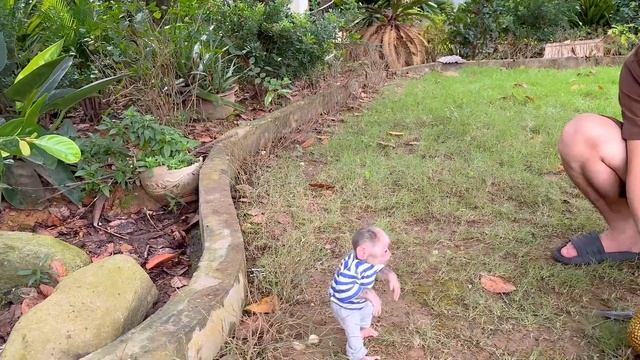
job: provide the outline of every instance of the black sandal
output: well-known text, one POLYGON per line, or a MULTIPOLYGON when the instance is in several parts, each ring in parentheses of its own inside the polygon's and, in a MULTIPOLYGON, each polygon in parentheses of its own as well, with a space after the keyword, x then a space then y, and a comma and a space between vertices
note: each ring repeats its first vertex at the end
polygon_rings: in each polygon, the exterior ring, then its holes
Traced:
POLYGON ((599 234, 595 233, 589 233, 576 236, 570 240, 577 252, 576 257, 566 257, 562 255, 560 251, 566 244, 556 249, 553 253, 554 260, 560 263, 568 265, 589 265, 601 263, 607 261, 617 262, 634 261, 640 259, 640 253, 632 252, 605 252, 599 234))

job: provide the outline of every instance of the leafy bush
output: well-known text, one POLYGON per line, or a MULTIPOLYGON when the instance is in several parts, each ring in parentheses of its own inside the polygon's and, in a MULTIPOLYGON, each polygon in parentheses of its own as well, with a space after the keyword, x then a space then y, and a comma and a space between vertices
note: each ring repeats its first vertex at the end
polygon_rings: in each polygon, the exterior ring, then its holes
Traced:
POLYGON ((611 17, 612 24, 627 24, 634 25, 640 29, 640 2, 636 0, 614 0, 615 10, 611 17))
POLYGON ((121 120, 105 118, 97 129, 104 131, 104 135, 93 135, 79 140, 79 144, 85 156, 79 165, 76 175, 86 181, 85 191, 92 192, 101 192, 108 195, 114 185, 128 187, 135 181, 137 172, 157 166, 166 166, 170 169, 182 168, 195 162, 195 158, 189 154, 189 150, 195 147, 199 142, 184 137, 178 130, 171 127, 160 125, 152 116, 140 114, 135 108, 130 108, 122 114, 121 120))
POLYGON ((628 24, 626 25, 615 25, 607 32, 609 52, 613 55, 627 55, 640 41, 639 29, 637 25, 633 24, 628 24))
POLYGON ((450 20, 449 24, 452 42, 458 45, 462 56, 473 58, 482 58, 493 57, 507 54, 512 57, 538 55, 542 53, 544 43, 554 41, 562 41, 583 34, 573 30, 579 19, 578 13, 579 5, 578 0, 467 0, 457 8, 455 14, 450 20))
POLYGON ((308 15, 292 14, 289 9, 287 0, 278 0, 266 3, 253 0, 235 1, 227 5, 221 2, 208 15, 211 23, 220 25, 221 33, 229 41, 231 52, 243 56, 245 66, 253 66, 259 69, 258 73, 264 73, 271 78, 298 78, 310 75, 323 64, 333 47, 332 41, 336 36, 337 23, 330 17, 315 17, 308 15))
POLYGON ((454 52, 454 47, 449 37, 449 31, 445 15, 433 15, 425 25, 422 32, 422 36, 425 40, 427 45, 426 53, 429 61, 435 61, 439 56, 451 54, 454 52))
MULTIPOLYGON (((30 207, 40 207, 44 204, 45 196, 40 184, 38 173, 58 188, 74 202, 79 203, 80 199, 76 191, 67 187, 68 183, 73 182, 73 178, 68 167, 57 160, 70 164, 78 162, 81 156, 79 147, 69 138, 53 133, 61 122, 66 111, 83 99, 106 87, 119 78, 118 76, 102 80, 85 86, 79 89, 57 89, 61 79, 72 64, 72 57, 60 56, 62 45, 62 39, 36 55, 19 73, 11 85, 3 93, 5 100, 15 101, 9 111, 10 120, 0 119, 0 154, 3 158, 0 162, 0 178, 12 186, 1 185, 3 194, 12 205, 19 208, 30 207), (58 120, 47 130, 39 124, 40 117, 49 112, 58 112, 58 120), (1 174, 6 165, 8 173, 1 174)), ((0 71, 7 62, 7 53, 2 34, 0 32, 0 71)))

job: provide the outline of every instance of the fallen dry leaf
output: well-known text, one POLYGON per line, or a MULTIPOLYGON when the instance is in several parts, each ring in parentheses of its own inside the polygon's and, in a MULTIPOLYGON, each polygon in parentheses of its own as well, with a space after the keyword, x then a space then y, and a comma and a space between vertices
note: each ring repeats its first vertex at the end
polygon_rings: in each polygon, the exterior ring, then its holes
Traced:
POLYGON ((36 295, 31 295, 27 297, 26 296, 22 302, 20 309, 22 314, 23 316, 35 306, 44 300, 44 297, 38 293, 34 294, 36 295))
POLYGON ((61 261, 57 260, 54 260, 50 262, 49 266, 51 269, 53 273, 55 280, 59 282, 59 281, 67 275, 67 270, 65 266, 61 261))
POLYGON ((110 256, 114 254, 115 248, 115 244, 113 243, 108 243, 99 255, 92 257, 92 262, 95 262, 110 256))
POLYGON ((277 310, 278 304, 278 299, 276 295, 272 295, 263 298, 259 302, 251 304, 245 307, 245 309, 254 313, 271 313, 277 310))
POLYGON ((203 143, 207 143, 213 141, 213 140, 210 136, 206 135, 199 135, 195 137, 196 140, 203 143))
POLYGON ((180 276, 176 276, 171 279, 170 283, 172 287, 177 289, 188 285, 190 280, 190 278, 180 276))
POLYGON ((512 85, 515 87, 527 88, 529 86, 525 83, 521 82, 517 82, 512 85))
POLYGON ((382 141, 377 141, 377 144, 387 147, 395 148, 397 146, 394 144, 382 141))
POLYGON ((14 324, 17 322, 21 314, 20 306, 17 304, 12 305, 5 311, 0 312, 0 338, 8 336, 9 333, 14 324))
POLYGON ((61 226, 62 224, 62 220, 56 216, 52 214, 47 218, 46 222, 47 226, 51 227, 56 226, 61 226))
POLYGON ((280 214, 276 216, 276 218, 277 222, 283 225, 290 225, 292 222, 293 221, 291 217, 287 214, 280 214))
POLYGON ((57 206, 52 206, 48 208, 49 214, 53 215, 62 220, 67 220, 71 215, 71 210, 65 205, 61 205, 57 206))
POLYGON ((311 137, 305 141, 301 144, 301 147, 304 149, 311 147, 315 142, 315 138, 313 137, 311 137))
POLYGON ((269 327, 267 322, 262 315, 258 314, 253 316, 243 318, 240 323, 236 329, 236 337, 243 340, 255 338, 266 333, 269 327))
POLYGON ((388 130, 387 134, 393 136, 403 136, 404 134, 403 132, 389 131, 388 130))
POLYGON ((249 218, 249 222, 256 224, 262 224, 265 222, 265 218, 264 214, 260 214, 253 216, 250 220, 249 218))
POLYGON ((236 190, 245 194, 249 194, 255 192, 255 189, 248 185, 244 184, 241 184, 236 186, 236 190))
POLYGON ((481 284, 483 288, 490 292, 495 293, 501 294, 508 293, 515 291, 516 287, 511 283, 500 277, 486 274, 481 274, 481 284))
POLYGON ((335 187, 334 185, 323 183, 309 183, 309 186, 313 188, 320 189, 334 189, 335 187))
POLYGON ((420 142, 414 141, 409 141, 411 142, 407 142, 406 144, 411 146, 415 146, 420 144, 420 142))
POLYGON ((46 298, 50 296, 54 292, 54 288, 52 286, 44 284, 40 284, 38 288, 39 288, 41 294, 46 298))
POLYGON ((124 243, 119 246, 119 248, 121 253, 126 254, 130 253, 134 248, 131 245, 124 243))
POLYGON ((264 212, 260 209, 258 208, 254 208, 246 212, 250 215, 253 216, 255 216, 263 213, 264 212))
POLYGON ((149 270, 161 264, 171 260, 177 257, 177 253, 163 253, 165 254, 161 254, 155 255, 150 258, 149 259, 145 265, 145 269, 149 270))

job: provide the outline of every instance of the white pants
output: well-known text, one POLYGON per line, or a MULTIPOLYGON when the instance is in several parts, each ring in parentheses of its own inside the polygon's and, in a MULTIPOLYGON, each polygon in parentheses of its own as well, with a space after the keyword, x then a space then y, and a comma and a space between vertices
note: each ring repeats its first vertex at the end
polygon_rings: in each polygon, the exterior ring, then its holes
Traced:
POLYGON ((346 309, 331 301, 331 308, 335 317, 339 321, 345 332, 347 340, 346 353, 350 360, 360 360, 367 354, 367 350, 364 346, 363 339, 361 335, 361 330, 371 326, 373 311, 372 304, 366 300, 364 308, 357 310, 346 309))

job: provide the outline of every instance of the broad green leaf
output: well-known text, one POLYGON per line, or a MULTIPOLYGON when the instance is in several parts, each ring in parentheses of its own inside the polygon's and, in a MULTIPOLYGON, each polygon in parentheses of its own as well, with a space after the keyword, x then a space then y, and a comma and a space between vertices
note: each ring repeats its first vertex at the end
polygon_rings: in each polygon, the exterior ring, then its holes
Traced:
POLYGON ((22 102, 26 101, 29 97, 34 95, 42 84, 46 81, 59 64, 66 58, 64 57, 59 57, 38 67, 12 85, 5 91, 5 95, 11 99, 17 101, 22 102))
POLYGON ((244 108, 240 105, 234 102, 230 101, 212 93, 205 91, 199 89, 197 92, 197 96, 205 100, 212 102, 214 105, 219 106, 223 105, 231 107, 237 110, 244 111, 244 108))
POLYGON ((59 83, 61 79, 69 69, 72 63, 72 57, 66 57, 54 70, 40 88, 35 97, 38 98, 43 95, 53 92, 59 83))
POLYGON ((48 103, 50 103, 58 99, 62 98, 75 91, 76 91, 76 89, 70 88, 65 88, 61 89, 58 89, 54 90, 49 94, 48 103))
MULTIPOLYGON (((31 148, 31 155, 25 159, 35 164, 41 165, 46 168, 55 169, 60 161, 51 155, 50 155, 45 151, 36 146, 31 148)), ((38 169, 35 166, 36 172, 38 169)))
POLYGON ((30 146, 29 145, 26 141, 22 140, 19 140, 19 146, 21 154, 26 157, 30 156, 31 152, 30 146))
POLYGON ((38 165, 33 166, 37 173, 47 180, 50 183, 57 187, 66 196, 73 202, 78 205, 80 205, 82 198, 82 194, 76 183, 76 180, 73 173, 66 164, 59 164, 54 169, 48 168, 38 165), (75 186, 69 186, 69 184, 76 184, 75 186))
POLYGON ((38 123, 38 119, 42 113, 41 111, 47 100, 48 96, 49 95, 45 94, 38 99, 31 107, 26 110, 25 121, 25 126, 30 126, 34 125, 38 123))
POLYGON ((34 144, 44 150, 51 155, 66 163, 75 163, 79 161, 81 157, 81 152, 78 146, 72 140, 62 136, 53 134, 55 135, 46 135, 31 141, 34 144))
POLYGON ((14 137, 10 137, 6 138, 0 138, 0 152, 6 153, 10 155, 19 156, 21 156, 21 152, 19 146, 19 142, 18 138, 14 137))
POLYGON ((0 33, 0 72, 4 68, 7 62, 7 49, 6 44, 3 33, 1 31, 0 33))
POLYGON ((37 124, 31 123, 27 124, 24 118, 17 118, 9 121, 1 125, 0 126, 0 137, 8 137, 22 135, 29 136, 34 133, 40 134, 44 133, 44 129, 37 124))
POLYGON ((77 130, 70 119, 65 119, 60 127, 57 132, 61 135, 66 136, 64 137, 74 138, 78 136, 77 130))
POLYGON ((66 110, 80 101, 85 98, 92 95, 108 86, 115 81, 125 77, 123 75, 116 76, 100 80, 74 91, 56 100, 51 102, 45 106, 45 112, 53 109, 66 110))
POLYGON ((51 61, 57 58, 61 51, 63 46, 64 40, 60 40, 38 54, 30 61, 27 65, 18 75, 15 80, 16 83, 23 78, 42 65, 51 61))

